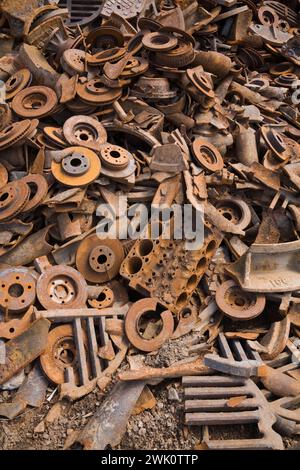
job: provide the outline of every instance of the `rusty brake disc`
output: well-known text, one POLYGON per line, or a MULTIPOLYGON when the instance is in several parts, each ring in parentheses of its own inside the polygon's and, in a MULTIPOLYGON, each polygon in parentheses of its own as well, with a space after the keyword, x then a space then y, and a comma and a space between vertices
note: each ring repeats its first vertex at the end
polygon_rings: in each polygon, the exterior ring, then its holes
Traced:
POLYGON ((262 126, 261 129, 261 134, 264 140, 268 146, 270 150, 274 153, 274 155, 282 161, 284 161, 288 159, 290 155, 290 152, 288 147, 281 136, 278 132, 271 128, 266 126, 262 126))
POLYGON ((65 138, 70 145, 85 147, 94 150, 98 151, 100 146, 107 141, 107 134, 105 129, 101 123, 97 120, 91 117, 79 115, 80 116, 74 116, 68 119, 65 123, 63 127, 63 133, 65 138))
POLYGON ((0 189, 4 187, 7 184, 8 180, 8 172, 5 166, 1 163, 0 164, 0 189))
POLYGON ((193 153, 197 161, 202 167, 211 172, 220 171, 223 167, 224 164, 223 159, 220 153, 216 147, 207 141, 200 138, 196 138, 192 145, 193 153))
POLYGON ((19 116, 26 118, 40 118, 45 116, 51 112, 56 106, 58 102, 57 96, 55 92, 50 88, 43 86, 34 86, 26 88, 19 92, 13 99, 12 104, 12 108, 15 113, 19 116))
MULTIPOLYGON (((64 324, 66 325, 61 325, 52 329, 48 335, 47 344, 45 351, 40 357, 40 363, 44 372, 50 381, 58 385, 65 383, 65 372, 67 367, 72 367, 74 371, 75 383, 79 385, 79 374, 78 372, 79 362, 73 329, 71 324, 64 324)), ((86 336, 84 333, 83 338, 84 346, 87 353, 88 345, 86 336)))
POLYGON ((162 321, 162 326, 158 335, 151 339, 145 339, 140 333, 140 323, 141 317, 151 312, 156 312, 159 300, 154 298, 150 298, 146 299, 142 299, 134 303, 130 308, 125 319, 125 330, 127 337, 133 346, 142 351, 149 352, 157 350, 170 338, 173 333, 174 327, 174 321, 172 313, 168 310, 163 311, 162 313, 157 315, 162 321))
POLYGON ((95 234, 89 236, 82 241, 77 249, 76 258, 76 266, 79 272, 81 272, 85 279, 91 282, 98 283, 106 282, 113 279, 119 272, 120 267, 124 259, 124 252, 122 244, 118 239, 101 239, 95 234))
POLYGON ((157 31, 159 32, 152 32, 145 34, 145 35, 142 40, 143 46, 147 49, 151 50, 152 51, 168 51, 176 47, 178 41, 176 37, 171 35, 171 34, 161 32, 157 31))
POLYGON ((105 167, 111 170, 124 170, 128 165, 132 157, 130 153, 125 149, 116 145, 108 144, 102 145, 100 151, 100 157, 102 162, 105 167))
POLYGON ((83 84, 78 83, 77 88, 77 94, 84 102, 88 104, 99 105, 103 105, 112 103, 116 100, 121 97, 122 93, 122 89, 120 88, 110 89, 104 86, 99 78, 95 78, 83 84))
POLYGON ((113 305, 115 298, 114 293, 112 289, 106 286, 101 291, 97 297, 97 298, 90 299, 88 300, 88 304, 93 308, 99 308, 97 309, 107 308, 113 305))
POLYGON ((27 133, 30 128, 31 122, 30 120, 24 120, 22 121, 14 122, 3 129, 0 133, 0 150, 3 150, 14 145, 19 144, 27 133))
POLYGON ((30 274, 26 268, 12 268, 0 272, 0 307, 4 312, 13 313, 21 313, 27 310, 34 303, 36 294, 36 283, 34 277, 30 274))
POLYGON ((234 320, 249 320, 256 317, 262 313, 266 304, 266 299, 264 295, 247 292, 242 289, 232 280, 228 280, 220 285, 217 289, 215 300, 220 310, 226 315, 234 320))
POLYGON ((7 80, 5 84, 6 98, 7 100, 11 100, 17 93, 30 85, 32 79, 32 75, 28 69, 21 69, 14 74, 7 80))
POLYGON ((47 126, 43 128, 43 131, 47 139, 47 140, 51 141, 52 146, 54 144, 60 148, 64 148, 67 146, 67 142, 64 137, 62 128, 58 127, 55 127, 47 126))
POLYGON ((251 212, 249 207, 247 203, 240 199, 226 197, 220 199, 216 201, 215 206, 222 215, 228 220, 237 226, 242 230, 248 227, 251 221, 251 212))
POLYGON ((123 46, 124 42, 124 37, 121 31, 117 27, 111 26, 101 26, 98 28, 94 29, 87 35, 86 40, 87 47, 90 49, 96 48, 98 52, 101 50, 108 50, 117 47, 123 46))
POLYGON ((7 184, 0 190, 0 221, 3 222, 8 220, 12 218, 22 211, 28 201, 30 194, 29 186, 22 180, 18 180, 7 184))
POLYGON ((62 150, 61 161, 57 162, 53 160, 51 166, 52 173, 56 180, 67 186, 84 186, 96 180, 100 174, 101 168, 101 163, 97 154, 92 150, 82 147, 71 147, 65 150, 62 150))
POLYGON ((86 70, 86 62, 89 55, 83 51, 79 49, 68 49, 64 51, 64 52, 60 60, 61 65, 64 71, 68 73, 71 76, 78 74, 83 74, 86 70))
POLYGON ((22 211, 23 213, 28 212, 37 208, 43 201, 46 197, 48 192, 48 184, 46 179, 43 175, 37 174, 30 174, 25 177, 21 180, 26 183, 29 187, 30 191, 29 199, 22 211))
POLYGON ((68 266, 59 265, 57 266, 48 267, 45 271, 39 278, 37 284, 37 297, 42 306, 46 309, 51 309, 80 308, 85 306, 87 298, 87 286, 84 278, 78 271, 68 266))

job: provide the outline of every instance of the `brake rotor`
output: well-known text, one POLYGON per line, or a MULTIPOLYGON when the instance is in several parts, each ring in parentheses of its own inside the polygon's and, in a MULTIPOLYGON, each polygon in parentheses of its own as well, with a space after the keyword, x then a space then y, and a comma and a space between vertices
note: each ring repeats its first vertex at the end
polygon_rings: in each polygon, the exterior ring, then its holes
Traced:
POLYGON ((0 272, 0 308, 5 312, 17 314, 26 311, 34 303, 36 294, 36 283, 34 277, 30 274, 26 268, 13 268, 0 272))
MULTIPOLYGON (((45 351, 40 357, 40 364, 45 374, 50 381, 58 385, 65 383, 65 372, 68 367, 72 367, 74 372, 75 384, 79 385, 79 361, 73 329, 71 324, 64 324, 66 325, 61 325, 52 329, 48 335, 47 344, 45 351)), ((83 331, 83 344, 87 354, 88 352, 88 344, 86 335, 83 331)))
POLYGON ((261 134, 264 140, 268 147, 274 154, 278 158, 282 161, 286 161, 290 156, 290 152, 288 147, 281 136, 278 132, 271 128, 266 126, 261 126, 261 134))
POLYGON ((43 131, 46 137, 50 142, 51 140, 51 144, 54 144, 61 148, 65 148, 67 146, 67 142, 64 137, 62 128, 58 127, 53 127, 47 126, 43 128, 43 131))
POLYGON ((208 171, 213 172, 222 170, 224 164, 223 159, 220 153, 216 147, 207 141, 200 138, 196 138, 193 143, 192 146, 194 156, 199 164, 208 171))
POLYGON ((37 297, 42 306, 46 309, 72 309, 81 308, 85 306, 87 299, 87 286, 84 278, 79 272, 68 266, 60 265, 48 267, 44 273, 39 278, 37 284, 37 297))
POLYGON ((14 74, 7 80, 5 84, 6 98, 8 100, 10 100, 19 92, 30 85, 32 79, 32 75, 28 69, 21 69, 14 74))
POLYGON ((16 180, 18 181, 11 182, 5 185, 0 191, 0 221, 3 222, 8 220, 14 217, 23 210, 28 201, 30 193, 29 186, 25 182, 21 180, 16 180))
POLYGON ((228 280, 217 287, 215 298, 218 308, 227 316, 234 320, 250 320, 260 315, 264 310, 266 303, 266 299, 264 295, 251 292, 247 292, 242 289, 232 280, 228 280))
POLYGON ((21 179, 26 183, 29 187, 30 192, 29 199, 22 212, 24 213, 36 209, 43 201, 46 197, 48 192, 48 184, 46 179, 43 175, 37 174, 30 174, 21 179))
POLYGON ((124 42, 124 36, 118 28, 111 26, 102 26, 93 30, 87 35, 86 40, 87 47, 90 49, 94 48, 98 50, 96 51, 102 50, 106 50, 114 48, 123 46, 124 42))
POLYGON ((130 161, 131 155, 128 151, 123 148, 119 146, 107 143, 106 145, 101 146, 100 153, 100 157, 103 164, 106 168, 113 170, 121 170, 125 169, 128 165, 130 161))
POLYGON ((170 338, 173 333, 174 327, 174 321, 172 313, 168 310, 163 311, 161 314, 157 314, 159 320, 160 317, 162 323, 162 327, 158 335, 151 339, 147 339, 142 336, 140 332, 140 326, 139 324, 142 316, 150 312, 156 312, 159 303, 158 299, 152 298, 145 298, 134 303, 130 308, 125 319, 125 331, 128 339, 133 346, 142 351, 149 352, 157 350, 170 338))
POLYGON ((242 230, 244 230, 250 224, 251 220, 251 212, 249 207, 247 203, 242 200, 233 198, 223 198, 216 201, 215 206, 218 210, 224 217, 242 230))
POLYGON ((13 99, 12 104, 12 108, 15 113, 19 116, 27 118, 41 118, 49 114, 56 106, 58 102, 57 96, 55 92, 50 88, 43 86, 32 86, 34 87, 29 87, 19 92, 13 99))
POLYGON ((85 73, 86 69, 86 63, 88 55, 83 51, 79 49, 68 49, 64 51, 64 52, 60 60, 61 65, 64 71, 71 76, 77 74, 81 74, 85 73))
POLYGON ((195 87, 209 98, 213 98, 215 94, 212 88, 212 84, 208 77, 208 76, 209 75, 202 71, 201 72, 199 68, 196 68, 192 69, 188 69, 186 72, 188 77, 195 87))
POLYGON ((102 65, 107 62, 115 62, 123 58, 127 51, 126 48, 122 47, 115 47, 110 49, 102 51, 101 51, 93 55, 88 57, 88 64, 92 66, 97 66, 102 65))
POLYGON ((142 40, 143 46, 147 49, 151 50, 152 51, 168 51, 176 47, 178 41, 176 37, 171 35, 172 34, 157 32, 152 32, 145 34, 145 35, 142 40))
POLYGON ((7 184, 8 180, 8 172, 5 166, 1 163, 0 164, 0 189, 4 187, 7 184))
POLYGON ((3 129, 0 133, 0 149, 3 150, 14 145, 18 144, 24 137, 30 128, 30 124, 31 124, 30 120, 22 120, 24 121, 15 122, 8 126, 3 129))
POLYGON ((140 57, 131 57, 133 58, 129 59, 121 74, 120 75, 120 79, 129 79, 145 73, 148 69, 149 68, 149 64, 148 60, 145 59, 140 57))
POLYGON ((73 186, 77 187, 88 185, 99 177, 101 169, 101 163, 97 154, 91 150, 83 147, 71 147, 62 152, 63 157, 60 162, 52 161, 51 166, 52 173, 56 180, 65 185, 73 187, 73 186))
POLYGON ((97 298, 91 299, 88 300, 88 304, 93 308, 101 309, 111 307, 113 304, 115 299, 113 290, 112 289, 108 287, 104 287, 99 294, 97 298))
POLYGON ((63 127, 63 133, 65 138, 70 145, 85 147, 97 151, 99 150, 100 145, 104 144, 107 140, 107 134, 105 129, 101 123, 97 120, 91 117, 79 115, 68 118, 63 127))
POLYGON ((124 252, 122 244, 118 239, 101 239, 95 234, 84 239, 80 244, 77 250, 76 257, 76 267, 82 274, 87 281, 98 283, 96 282, 102 283, 113 279, 119 272, 120 267, 124 259, 124 252))
POLYGON ((80 98, 85 102, 89 104, 99 105, 103 105, 107 104, 112 103, 116 100, 121 97, 122 93, 122 89, 120 88, 111 89, 104 86, 99 78, 95 78, 83 84, 78 83, 77 88, 77 93, 80 98))

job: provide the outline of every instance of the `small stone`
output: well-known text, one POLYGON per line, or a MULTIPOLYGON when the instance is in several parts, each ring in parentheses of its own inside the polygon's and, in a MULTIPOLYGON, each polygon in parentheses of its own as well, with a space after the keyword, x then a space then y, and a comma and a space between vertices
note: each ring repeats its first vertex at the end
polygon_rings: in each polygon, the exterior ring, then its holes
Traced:
POLYGON ((43 419, 34 429, 34 433, 44 433, 45 429, 45 425, 43 419))
POLYGON ((45 421, 49 423, 53 423, 60 417, 62 410, 62 406, 61 402, 56 402, 49 411, 46 416, 45 421))
POLYGON ((176 401, 179 402, 180 400, 177 390, 175 388, 171 387, 168 391, 168 400, 172 401, 176 401))

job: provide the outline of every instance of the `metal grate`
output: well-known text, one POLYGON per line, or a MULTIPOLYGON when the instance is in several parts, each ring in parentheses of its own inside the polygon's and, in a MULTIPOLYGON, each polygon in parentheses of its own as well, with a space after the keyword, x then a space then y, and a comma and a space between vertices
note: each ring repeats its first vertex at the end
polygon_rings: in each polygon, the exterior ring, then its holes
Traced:
POLYGON ((68 8, 69 12, 69 19, 65 22, 68 24, 75 25, 73 24, 84 25, 89 23, 94 20, 99 16, 100 12, 103 2, 102 0, 60 0, 58 5, 62 8, 68 8))

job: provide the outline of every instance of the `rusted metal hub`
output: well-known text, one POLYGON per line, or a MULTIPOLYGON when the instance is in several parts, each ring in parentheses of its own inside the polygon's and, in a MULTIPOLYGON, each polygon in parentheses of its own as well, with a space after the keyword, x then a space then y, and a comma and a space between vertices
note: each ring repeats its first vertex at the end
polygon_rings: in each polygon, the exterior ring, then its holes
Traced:
POLYGON ((109 144, 101 146, 100 155, 101 160, 104 166, 112 170, 122 170, 127 167, 130 161, 130 155, 128 151, 121 147, 115 145, 109 144))
POLYGON ((144 47, 152 51, 168 51, 176 47, 178 41, 176 37, 171 35, 172 34, 157 32, 152 32, 147 34, 143 37, 143 38, 142 42, 144 47))
POLYGON ((65 50, 60 60, 61 65, 65 71, 70 75, 81 74, 85 73, 87 56, 85 52, 79 49, 69 49, 65 50))
POLYGON ((22 212, 24 213, 33 210, 41 204, 46 197, 48 192, 48 184, 46 179, 43 175, 35 174, 30 174, 25 177, 21 180, 29 186, 30 192, 29 199, 22 212))
POLYGON ((32 77, 30 71, 26 69, 21 69, 13 75, 7 80, 5 84, 6 90, 6 98, 7 100, 11 100, 17 93, 30 85, 32 77))
POLYGON ((251 220, 251 212, 248 204, 243 201, 239 199, 231 198, 223 198, 216 201, 215 206, 222 215, 228 220, 239 227, 242 231, 250 224, 251 220))
POLYGON ((112 289, 108 287, 104 287, 96 298, 88 300, 88 304, 93 308, 97 308, 99 309, 106 308, 112 306, 115 300, 115 296, 113 291, 112 289))
POLYGON ((187 76, 196 88, 208 97, 213 99, 214 95, 214 92, 212 88, 212 83, 210 79, 209 78, 208 74, 202 71, 198 68, 193 68, 195 69, 188 69, 186 73, 187 73, 187 76))
POLYGON ((264 140, 269 148, 275 155, 277 157, 281 160, 285 161, 289 156, 289 150, 283 139, 279 133, 270 127, 262 126, 261 129, 261 134, 264 140))
MULTIPOLYGON (((79 375, 78 366, 79 360, 72 325, 70 324, 65 324, 52 329, 48 335, 47 344, 45 351, 40 357, 41 366, 44 372, 50 381, 58 385, 65 383, 65 372, 67 367, 72 367, 74 371, 75 381, 77 386, 79 383, 79 375)), ((86 335, 84 333, 84 347, 87 352, 88 348, 86 335)))
POLYGON ((81 272, 86 280, 92 282, 106 282, 114 278, 118 274, 121 264, 124 259, 124 252, 122 244, 118 239, 101 239, 96 235, 91 235, 83 240, 79 246, 76 255, 76 266, 79 272, 81 272))
POLYGON ((89 148, 93 150, 99 150, 100 145, 104 144, 107 140, 107 134, 105 129, 101 123, 95 119, 87 116, 73 116, 66 121, 63 127, 63 133, 65 138, 70 145, 78 145, 89 148))
POLYGON ((25 311, 34 303, 36 294, 36 283, 34 277, 30 274, 26 268, 14 268, 12 269, 8 269, 0 272, 0 308, 5 312, 18 314, 25 311))
POLYGON ((65 151, 62 149, 61 161, 57 162, 53 160, 51 166, 52 173, 56 180, 68 186, 85 186, 98 178, 101 170, 101 163, 97 154, 89 149, 81 147, 71 147, 65 151))
POLYGON ((217 289, 215 299, 219 309, 227 316, 235 320, 249 320, 256 317, 262 313, 266 304, 266 300, 265 295, 246 292, 242 289, 232 280, 228 280, 220 285, 217 289))
POLYGON ((0 149, 3 150, 11 146, 19 144, 25 138, 28 133, 31 124, 30 120, 25 120, 23 121, 15 122, 9 125, 3 129, 0 133, 0 149))
POLYGON ((51 112, 56 107, 58 100, 55 92, 50 88, 42 86, 34 86, 25 89, 19 92, 13 99, 12 104, 12 108, 15 113, 19 116, 27 118, 40 118, 45 116, 51 112))
POLYGON ((124 37, 120 30, 116 27, 112 26, 102 26, 93 30, 87 35, 86 40, 87 45, 90 49, 94 49, 98 52, 102 50, 108 50, 117 47, 123 46, 124 42, 124 37))
POLYGON ((95 78, 83 84, 78 84, 77 89, 77 93, 80 98, 85 102, 89 104, 94 104, 103 105, 107 104, 112 103, 120 97, 122 93, 122 88, 110 89, 105 87, 99 78, 95 78))
POLYGON ((133 346, 142 351, 149 352, 159 349, 171 336, 174 330, 174 322, 172 313, 168 310, 163 311, 162 313, 158 313, 157 310, 160 299, 152 298, 147 299, 142 299, 134 303, 127 313, 125 321, 125 330, 127 337, 133 346), (150 312, 155 313, 157 312, 157 319, 162 321, 162 326, 158 335, 151 339, 144 339, 140 331, 140 322, 141 318, 150 312))
POLYGON ((169 79, 162 77, 159 78, 155 77, 146 77, 142 76, 133 87, 133 93, 140 98, 144 98, 149 101, 170 99, 176 97, 177 93, 176 89, 171 89, 169 79))
POLYGON ((40 303, 45 309, 76 308, 80 308, 85 306, 87 298, 87 286, 85 281, 81 274, 71 267, 61 265, 47 268, 45 272, 39 277, 37 284, 37 296, 40 303))
POLYGON ((30 194, 29 186, 23 180, 19 180, 14 182, 9 183, 3 187, 0 191, 0 221, 3 222, 12 218, 21 212, 26 205, 29 198, 30 194))
POLYGON ((286 73, 282 75, 280 75, 273 81, 277 84, 284 87, 291 88, 295 86, 298 79, 297 75, 296 75, 292 73, 286 73))
POLYGON ((220 153, 215 146, 214 146, 207 141, 200 138, 196 138, 192 145, 193 153, 197 161, 202 167, 211 172, 220 171, 223 167, 224 164, 223 159, 220 153))

